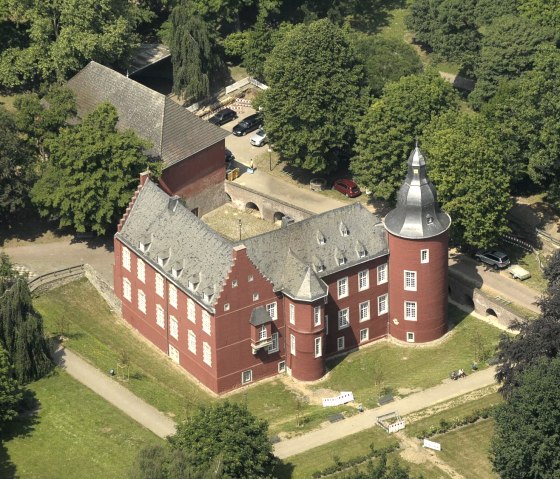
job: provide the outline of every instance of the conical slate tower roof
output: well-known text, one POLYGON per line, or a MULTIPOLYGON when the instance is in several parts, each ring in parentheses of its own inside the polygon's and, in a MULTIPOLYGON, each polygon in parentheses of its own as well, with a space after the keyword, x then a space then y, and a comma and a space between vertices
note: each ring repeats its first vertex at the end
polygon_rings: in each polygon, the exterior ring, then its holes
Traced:
POLYGON ((414 239, 423 239, 436 236, 446 231, 452 222, 448 214, 440 210, 437 200, 436 190, 427 177, 425 157, 417 145, 410 155, 408 161, 408 171, 407 176, 398 193, 396 208, 385 217, 385 228, 392 234, 400 237, 414 239))

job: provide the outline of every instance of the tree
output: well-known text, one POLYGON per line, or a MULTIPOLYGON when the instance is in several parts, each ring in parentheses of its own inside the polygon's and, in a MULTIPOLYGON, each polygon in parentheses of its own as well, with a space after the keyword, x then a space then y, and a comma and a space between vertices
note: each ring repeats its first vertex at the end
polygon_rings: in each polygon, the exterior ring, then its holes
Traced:
POLYGON ((560 357, 552 360, 541 360, 522 374, 519 378, 519 385, 512 392, 505 403, 499 407, 495 415, 496 427, 491 446, 491 460, 494 468, 502 479, 551 479, 559 477, 560 471, 560 397, 557 393, 560 389, 560 357))
POLYGON ((378 97, 381 95, 384 85, 389 82, 398 80, 402 77, 422 72, 422 62, 412 47, 403 41, 396 39, 384 38, 373 35, 369 35, 357 34, 353 40, 357 56, 363 63, 365 67, 366 76, 370 89, 372 95, 378 97))
POLYGON ((458 242, 478 248, 486 248, 497 243, 500 237, 509 231, 507 215, 512 205, 509 191, 510 181, 507 165, 508 158, 507 151, 487 119, 476 114, 452 112, 435 119, 424 131, 422 144, 427 156, 429 174, 438 191, 438 198, 443 208, 452 218, 451 234, 458 242))
POLYGON ((194 14, 193 10, 187 0, 183 0, 180 4, 174 7, 171 14, 170 50, 173 67, 173 90, 179 97, 195 101, 207 97, 210 93, 211 89, 223 75, 225 66, 217 52, 216 46, 210 35, 207 26, 200 16, 194 14))
POLYGON ((487 32, 482 41, 480 53, 475 65, 476 87, 469 96, 469 101, 473 107, 478 108, 496 92, 500 80, 518 77, 523 71, 532 69, 534 56, 538 47, 544 43, 551 43, 554 39, 554 31, 549 28, 540 27, 528 18, 511 15, 507 15, 497 19, 488 27, 487 32))
POLYGON ((208 467, 221 455, 223 462, 223 474, 228 477, 237 477, 247 479, 258 479, 266 476, 267 469, 273 464, 272 446, 267 436, 268 425, 265 421, 257 419, 248 410, 246 406, 227 401, 222 403, 204 406, 189 420, 177 426, 177 434, 169 438, 172 448, 182 450, 187 456, 191 465, 196 468, 208 467))
POLYGON ((58 136, 45 142, 49 155, 49 162, 43 174, 32 189, 32 201, 39 206, 41 215, 59 218, 60 227, 70 226, 79 232, 91 231, 101 235, 114 228, 131 197, 138 182, 139 174, 149 166, 148 160, 143 152, 149 145, 132 131, 117 132, 116 127, 118 118, 116 108, 105 102, 88 114, 80 125, 62 130, 58 136))
POLYGON ((1 432, 2 426, 17 416, 18 412, 18 406, 22 398, 22 393, 16 381, 13 376, 13 371, 8 359, 8 355, 4 349, 0 346, 0 430, 1 432))
POLYGON ((350 168, 357 182, 369 189, 377 197, 388 199, 394 197, 406 174, 407 159, 416 137, 421 134, 432 118, 445 111, 457 109, 458 97, 451 85, 443 80, 434 71, 426 74, 403 77, 397 82, 386 84, 382 98, 375 101, 356 128, 357 140, 354 149, 355 155, 351 160, 350 168))
POLYGON ((557 1, 545 0, 518 0, 518 8, 521 13, 534 21, 541 26, 553 28, 557 35, 560 34, 560 5, 557 1))
MULTIPOLYGON (((375 465, 370 461, 368 462, 366 470, 358 471, 360 470, 353 470, 349 475, 345 476, 348 479, 413 479, 409 472, 408 467, 402 465, 397 458, 391 465, 388 465, 387 457, 385 453, 383 453, 375 465)), ((420 475, 418 479, 423 478, 420 475)))
POLYGON ((7 225, 30 204, 28 192, 35 178, 34 165, 34 157, 32 149, 21 139, 13 117, 5 108, 0 107, 0 224, 7 225))
POLYGON ((20 45, 7 48, 0 54, 0 85, 9 89, 27 87, 40 81, 64 80, 84 66, 86 62, 92 59, 105 64, 124 66, 133 48, 139 44, 135 29, 139 16, 137 12, 138 6, 126 0, 27 0, 24 9, 19 2, 7 2, 7 18, 13 23, 19 22, 27 26, 26 36, 20 45))
POLYGON ((544 269, 543 275, 547 280, 550 285, 560 285, 560 250, 555 250, 549 259, 544 269))
POLYGON ((518 13, 518 0, 477 0, 476 5, 476 13, 477 25, 484 26, 491 24, 496 19, 504 15, 514 15, 518 13))
POLYGON ((347 37, 342 30, 326 20, 319 20, 308 25, 302 24, 295 27, 285 35, 275 47, 265 64, 265 76, 270 87, 265 93, 263 102, 266 128, 270 141, 274 147, 289 164, 314 172, 329 172, 335 170, 343 158, 348 156, 354 139, 354 126, 363 110, 364 99, 362 92, 365 85, 363 68, 357 59, 347 37))

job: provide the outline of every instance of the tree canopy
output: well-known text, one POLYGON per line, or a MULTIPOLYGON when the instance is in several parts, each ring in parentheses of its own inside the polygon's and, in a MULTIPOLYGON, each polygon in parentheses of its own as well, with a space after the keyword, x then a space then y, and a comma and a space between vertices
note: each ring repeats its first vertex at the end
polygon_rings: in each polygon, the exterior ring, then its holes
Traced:
POLYGON ((356 129, 357 139, 355 146, 355 155, 351 161, 350 167, 356 181, 370 190, 377 197, 388 199, 394 197, 406 175, 406 163, 416 137, 421 134, 433 118, 443 112, 457 109, 458 97, 451 85, 443 80, 433 71, 426 74, 403 77, 397 82, 387 84, 380 99, 376 100, 366 113, 356 129))
POLYGON ((288 163, 315 172, 330 172, 337 168, 343 158, 348 157, 354 137, 354 126, 363 110, 365 99, 362 93, 365 85, 363 66, 359 63, 344 31, 326 19, 307 24, 302 24, 291 29, 277 44, 265 64, 265 76, 270 87, 265 93, 263 102, 265 125, 270 141, 274 147, 288 163))
POLYGON ((82 123, 74 127, 65 129, 56 137, 45 142, 49 153, 49 161, 44 172, 33 188, 32 193, 32 201, 38 205, 41 215, 59 219, 60 227, 71 226, 78 232, 94 232, 101 235, 113 229, 116 225, 137 186, 140 173, 148 168, 149 162, 143 151, 149 146, 132 131, 119 132, 116 128, 118 117, 116 109, 106 102, 100 105, 83 119, 82 123))
POLYGON ((12 367, 9 361, 7 352, 0 346, 0 431, 2 430, 2 426, 17 416, 19 404, 22 398, 22 393, 17 382, 14 378, 12 367))
POLYGON ((496 244, 501 236, 509 231, 507 215, 512 205, 510 194, 510 177, 507 167, 508 158, 498 135, 493 131, 492 124, 482 116, 474 114, 452 112, 436 118, 425 130, 422 144, 427 156, 429 176, 436 186, 439 200, 445 210, 452 218, 451 232, 454 239, 463 244, 478 248, 486 248, 496 244))

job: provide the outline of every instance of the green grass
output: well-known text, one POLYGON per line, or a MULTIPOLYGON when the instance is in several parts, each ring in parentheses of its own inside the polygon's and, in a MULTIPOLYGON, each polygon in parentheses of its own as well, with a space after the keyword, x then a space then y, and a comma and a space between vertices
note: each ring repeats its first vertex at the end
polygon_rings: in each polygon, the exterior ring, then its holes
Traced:
POLYGON ((523 284, 540 292, 545 292, 547 288, 547 281, 544 277, 542 272, 538 264, 537 259, 534 253, 531 253, 514 246, 504 246, 503 249, 509 255, 512 264, 517 264, 531 273, 531 277, 521 282, 524 283, 523 284))
POLYGON ((14 105, 14 102, 16 95, 0 95, 0 105, 4 107, 9 111, 13 112, 17 111, 14 105))
POLYGON ((499 393, 495 392, 482 397, 460 404, 434 414, 432 414, 425 418, 412 423, 408 423, 405 429, 405 433, 411 437, 417 437, 423 430, 428 430, 433 426, 438 426, 442 420, 451 421, 464 418, 476 411, 484 409, 502 403, 503 399, 499 393))
POLYGON ((388 12, 388 21, 387 25, 380 29, 377 35, 384 38, 393 39, 404 41, 405 37, 408 33, 405 23, 405 18, 408 13, 408 9, 404 8, 398 8, 400 9, 395 9, 388 12))
POLYGON ((494 419, 486 419, 475 423, 435 437, 434 440, 441 443, 443 449, 438 455, 466 479, 494 479, 499 477, 492 471, 492 467, 488 456, 491 439, 494 429, 494 419))
POLYGON ((16 477, 23 479, 71 479, 124 478, 127 472, 142 445, 163 441, 62 371, 56 371, 53 375, 33 383, 27 387, 34 393, 39 406, 37 414, 21 417, 6 427, 1 434, 0 459, 0 478, 16 477))
POLYGON ((368 407, 375 407, 383 388, 389 388, 396 392, 401 388, 427 388, 438 384, 449 375, 450 371, 460 368, 470 371, 470 366, 475 359, 475 346, 472 335, 478 331, 482 336, 486 344, 492 348, 497 344, 501 331, 493 326, 486 324, 450 305, 449 310, 451 323, 458 323, 454 328, 452 336, 439 345, 431 347, 406 347, 384 342, 379 343, 355 353, 348 355, 328 364, 331 370, 329 378, 316 387, 329 388, 334 390, 353 391, 355 399, 368 407))

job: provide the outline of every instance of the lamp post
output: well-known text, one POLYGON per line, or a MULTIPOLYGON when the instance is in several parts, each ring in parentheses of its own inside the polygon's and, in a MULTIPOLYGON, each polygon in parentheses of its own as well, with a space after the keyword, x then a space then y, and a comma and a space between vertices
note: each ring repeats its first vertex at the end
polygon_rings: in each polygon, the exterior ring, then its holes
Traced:
POLYGON ((269 145, 268 149, 269 157, 269 171, 271 171, 272 170, 271 157, 272 150, 269 145))
POLYGON ((241 219, 238 219, 239 235, 239 241, 241 241, 242 237, 242 223, 241 219))

